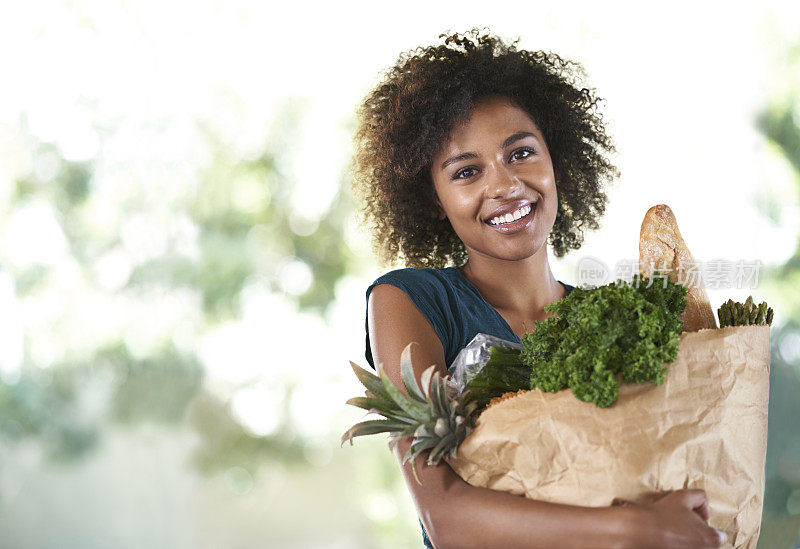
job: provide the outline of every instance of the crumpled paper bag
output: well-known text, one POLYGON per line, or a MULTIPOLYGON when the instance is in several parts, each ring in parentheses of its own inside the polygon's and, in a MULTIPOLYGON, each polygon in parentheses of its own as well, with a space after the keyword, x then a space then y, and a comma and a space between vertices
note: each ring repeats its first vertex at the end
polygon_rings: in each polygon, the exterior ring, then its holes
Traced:
POLYGON ((728 533, 727 547, 755 548, 760 530, 764 489, 769 385, 769 326, 736 326, 681 334, 678 358, 669 365, 664 384, 622 384, 617 402, 605 409, 578 400, 569 390, 551 394, 538 390, 525 392, 487 408, 478 418, 475 430, 461 443, 457 455, 447 461, 467 483, 550 502, 587 506, 606 506, 626 503, 651 503, 666 492, 686 488, 699 488, 707 491, 711 512, 709 524, 728 533))

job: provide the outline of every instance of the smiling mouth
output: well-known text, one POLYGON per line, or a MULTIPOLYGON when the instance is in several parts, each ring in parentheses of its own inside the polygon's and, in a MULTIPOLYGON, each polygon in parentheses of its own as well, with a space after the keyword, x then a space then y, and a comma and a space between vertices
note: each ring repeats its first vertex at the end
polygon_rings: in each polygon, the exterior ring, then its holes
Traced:
POLYGON ((484 222, 495 231, 503 235, 512 235, 524 232, 532 225, 538 205, 538 202, 528 204, 519 208, 513 212, 500 216, 496 216, 484 222))
POLYGON ((497 216, 486 221, 486 223, 492 226, 500 228, 501 227, 509 227, 520 222, 528 221, 527 219, 535 208, 538 202, 534 203, 530 203, 508 214, 497 216))

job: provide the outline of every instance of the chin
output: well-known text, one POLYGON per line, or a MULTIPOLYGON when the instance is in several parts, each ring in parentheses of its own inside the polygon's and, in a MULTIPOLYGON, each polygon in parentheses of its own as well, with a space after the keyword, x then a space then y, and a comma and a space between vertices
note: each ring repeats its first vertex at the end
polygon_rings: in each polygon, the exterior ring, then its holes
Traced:
POLYGON ((540 252, 546 247, 545 243, 532 243, 528 246, 522 247, 523 246, 511 247, 504 250, 485 248, 481 251, 482 254, 496 259, 507 261, 519 261, 527 259, 535 255, 540 252))

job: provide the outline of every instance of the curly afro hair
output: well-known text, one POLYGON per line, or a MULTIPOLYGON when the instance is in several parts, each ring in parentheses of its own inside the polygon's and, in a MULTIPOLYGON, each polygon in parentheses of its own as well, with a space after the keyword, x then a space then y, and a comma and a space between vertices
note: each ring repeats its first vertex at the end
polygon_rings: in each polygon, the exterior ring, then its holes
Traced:
POLYGON ((353 190, 363 202, 366 221, 373 227, 375 247, 384 263, 395 263, 401 258, 407 266, 441 268, 450 264, 460 266, 467 261, 467 251, 447 219, 440 220, 434 202, 431 160, 445 142, 454 125, 467 121, 476 103, 491 96, 505 96, 531 116, 545 138, 553 164, 559 195, 557 216, 548 239, 557 258, 582 245, 585 229, 599 229, 598 218, 604 214, 607 198, 603 186, 619 174, 607 157, 616 149, 606 133, 594 91, 577 84, 586 76, 581 65, 548 52, 517 50, 517 41, 507 44, 497 37, 475 29, 463 34, 442 34, 443 44, 403 52, 394 66, 387 71, 379 85, 368 94, 358 111, 353 168, 353 190))

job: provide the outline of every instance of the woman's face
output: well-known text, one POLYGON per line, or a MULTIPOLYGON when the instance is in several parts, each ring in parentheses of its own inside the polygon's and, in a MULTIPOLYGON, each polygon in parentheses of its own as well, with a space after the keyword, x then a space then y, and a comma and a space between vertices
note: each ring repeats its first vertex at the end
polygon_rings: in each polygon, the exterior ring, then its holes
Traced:
POLYGON ((447 217, 456 233, 465 245, 472 260, 477 254, 505 260, 520 260, 531 256, 544 247, 556 217, 558 201, 554 172, 550 156, 541 132, 526 112, 514 106, 506 98, 491 98, 477 104, 468 122, 453 129, 447 142, 433 159, 431 170, 440 215, 447 217))

